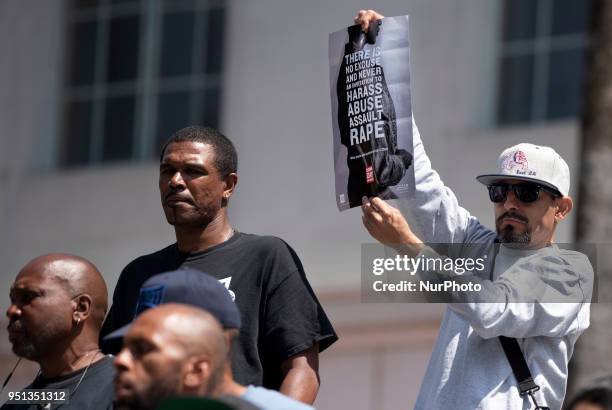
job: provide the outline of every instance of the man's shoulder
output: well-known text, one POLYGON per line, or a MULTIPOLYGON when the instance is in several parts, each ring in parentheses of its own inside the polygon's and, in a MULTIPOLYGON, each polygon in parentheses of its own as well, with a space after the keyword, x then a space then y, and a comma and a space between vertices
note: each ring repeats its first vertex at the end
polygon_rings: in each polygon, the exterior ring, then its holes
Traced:
POLYGON ((288 246, 286 242, 282 239, 276 236, 268 235, 263 235, 248 233, 240 232, 240 242, 244 244, 248 244, 252 246, 270 247, 283 246, 288 246))
MULTIPOLYGON (((170 270, 177 264, 180 259, 180 254, 175 243, 155 252, 137 257, 124 267, 119 277, 115 291, 122 288, 127 285, 131 284, 139 288, 142 282, 154 274, 170 270)), ((131 285, 127 287, 133 287, 131 285)))
POLYGON ((570 265, 583 267, 586 266, 591 266, 591 262, 588 256, 584 253, 576 250, 559 248, 558 253, 560 258, 570 265))
MULTIPOLYGON (((550 282, 554 281, 563 284, 579 282, 586 289, 591 289, 594 278, 594 273, 593 266, 587 254, 574 249, 564 248, 554 244, 539 251, 527 257, 519 267, 529 271, 534 271, 543 274, 543 278, 550 282)), ((565 289, 570 293, 577 291, 572 286, 565 289)))
POLYGON ((242 398, 260 406, 265 409, 284 409, 288 410, 292 409, 299 410, 311 410, 314 408, 310 406, 288 397, 274 390, 267 389, 263 387, 248 386, 246 392, 243 394, 242 398))
POLYGON ((161 261, 164 261, 170 258, 178 257, 179 255, 178 249, 175 242, 174 244, 169 245, 164 248, 154 252, 144 255, 139 256, 126 265, 123 271, 134 269, 151 264, 155 264, 161 261))
POLYGON ((567 273, 571 273, 573 277, 579 278, 585 288, 591 293, 594 279, 594 268, 592 262, 587 253, 572 249, 559 249, 559 256, 564 264, 564 271, 567 273))
POLYGON ((114 379, 116 372, 113 364, 114 360, 113 356, 108 355, 98 361, 92 364, 85 371, 82 382, 78 388, 72 391, 77 392, 80 397, 76 403, 80 403, 78 407, 96 408, 103 409, 112 409, 114 398, 114 379))
POLYGON ((110 381, 112 382, 116 372, 114 365, 115 358, 111 355, 105 355, 103 358, 96 362, 92 363, 89 370, 89 374, 93 377, 100 377, 107 378, 110 374, 110 381))
POLYGON ((567 269, 583 271, 586 269, 592 271, 592 264, 587 254, 574 249, 570 249, 556 245, 554 245, 544 249, 540 252, 535 253, 526 259, 530 261, 536 260, 544 262, 547 268, 555 270, 567 270, 567 269))
POLYGON ((249 250, 249 254, 256 255, 260 257, 278 254, 287 254, 289 253, 295 255, 295 252, 288 243, 279 237, 268 235, 262 235, 246 233, 240 233, 239 240, 235 242, 236 247, 249 250))

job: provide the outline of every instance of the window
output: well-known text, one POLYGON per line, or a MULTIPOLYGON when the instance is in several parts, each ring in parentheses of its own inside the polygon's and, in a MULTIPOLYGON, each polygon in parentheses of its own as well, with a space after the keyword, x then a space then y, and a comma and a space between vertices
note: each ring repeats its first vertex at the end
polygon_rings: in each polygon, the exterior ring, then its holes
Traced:
POLYGON ((156 157, 161 144, 175 131, 192 123, 218 127, 220 112, 225 16, 225 2, 221 0, 69 0, 67 19, 67 40, 62 127, 58 164, 65 167, 156 157))
POLYGON ((579 114, 581 104, 589 19, 592 0, 504 0, 501 53, 499 63, 497 121, 500 125, 536 122, 572 117, 579 114))

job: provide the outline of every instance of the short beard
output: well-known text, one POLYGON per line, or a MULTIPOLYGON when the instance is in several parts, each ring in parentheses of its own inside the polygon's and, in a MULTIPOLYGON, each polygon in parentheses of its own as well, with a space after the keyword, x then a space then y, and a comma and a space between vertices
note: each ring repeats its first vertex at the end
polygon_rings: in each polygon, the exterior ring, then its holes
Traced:
POLYGON ((526 217, 512 211, 508 211, 500 215, 496 220, 496 226, 497 238, 499 242, 504 244, 510 248, 523 249, 529 247, 531 240, 531 228, 528 220, 526 217), (502 229, 502 220, 507 217, 515 218, 525 223, 525 231, 522 233, 515 232, 515 226, 509 225, 502 229))
POLYGON ((166 219, 169 224, 176 227, 191 229, 204 229, 211 223, 214 217, 209 215, 216 215, 220 210, 211 210, 209 209, 203 210, 199 208, 195 208, 195 212, 193 212, 182 214, 176 209, 170 209, 170 213, 166 213, 166 219))
POLYGON ((37 357, 37 349, 31 341, 25 338, 13 344, 12 349, 13 353, 17 356, 23 358, 34 361, 37 357))
POLYGON ((60 325, 49 321, 44 326, 40 326, 33 338, 27 332, 23 334, 16 340, 12 341, 12 350, 15 355, 33 361, 37 362, 43 358, 56 351, 60 351, 66 347, 69 342, 70 338, 69 334, 58 330, 60 325))
POLYGON ((149 387, 144 391, 139 392, 135 398, 134 402, 127 405, 127 408, 131 409, 146 410, 154 410, 162 400, 180 395, 181 387, 181 376, 178 368, 177 371, 169 371, 164 377, 152 382, 149 387))
POLYGON ((519 249, 524 249, 529 247, 531 240, 531 232, 528 230, 522 233, 515 233, 513 227, 506 227, 501 232, 498 228, 497 233, 497 239, 506 246, 510 248, 519 249))

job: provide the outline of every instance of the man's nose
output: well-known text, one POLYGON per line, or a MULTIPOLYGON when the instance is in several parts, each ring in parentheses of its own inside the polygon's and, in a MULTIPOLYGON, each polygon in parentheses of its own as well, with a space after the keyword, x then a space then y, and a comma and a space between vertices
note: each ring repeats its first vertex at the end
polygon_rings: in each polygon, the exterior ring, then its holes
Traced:
POLYGON ((505 200, 504 203, 504 208, 507 210, 515 210, 519 208, 520 201, 516 197, 513 190, 512 189, 508 189, 507 195, 505 200))
POLYGON ((12 318, 17 317, 21 315, 21 310, 15 303, 11 303, 11 304, 7 310, 6 313, 7 318, 11 319, 12 318))
POLYGON ((170 187, 175 188, 181 187, 185 187, 185 183, 183 179, 182 174, 178 171, 174 173, 169 182, 170 187))
POLYGON ((125 370, 129 369, 131 361, 131 355, 128 349, 124 347, 117 355, 115 358, 114 363, 115 368, 119 371, 120 370, 125 370))

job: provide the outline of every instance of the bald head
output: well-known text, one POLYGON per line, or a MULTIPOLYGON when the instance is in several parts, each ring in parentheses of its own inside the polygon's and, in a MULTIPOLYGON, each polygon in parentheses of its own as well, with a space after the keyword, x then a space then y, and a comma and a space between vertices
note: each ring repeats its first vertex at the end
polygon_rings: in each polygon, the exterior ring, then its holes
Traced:
POLYGON ((60 285, 69 294, 71 298, 80 295, 88 295, 91 299, 91 312, 83 321, 99 331, 101 327, 108 308, 107 302, 108 296, 106 284, 100 272, 91 262, 84 258, 75 255, 55 253, 40 256, 32 260, 24 266, 18 275, 16 281, 21 277, 30 276, 53 281, 60 285))
POLYGON ((161 399, 178 395, 211 395, 221 384, 227 356, 227 350, 222 327, 212 315, 200 309, 185 305, 168 303, 145 311, 133 322, 123 340, 124 347, 114 360, 117 373, 115 381, 116 391, 116 400, 119 408, 153 409, 161 399))
POLYGON ((227 349, 221 325, 211 314, 201 309, 186 305, 173 303, 168 303, 142 313, 134 323, 133 328, 143 328, 155 331, 167 342, 180 346, 186 356, 197 355, 208 355, 216 359, 217 363, 225 358, 227 349))

